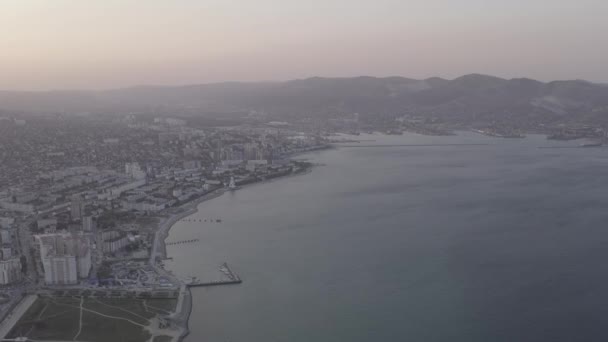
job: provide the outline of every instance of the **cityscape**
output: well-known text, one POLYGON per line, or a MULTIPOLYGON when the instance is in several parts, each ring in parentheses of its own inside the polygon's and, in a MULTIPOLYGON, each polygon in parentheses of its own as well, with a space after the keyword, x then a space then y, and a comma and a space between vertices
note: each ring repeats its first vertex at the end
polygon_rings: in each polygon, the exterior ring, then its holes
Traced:
MULTIPOLYGON (((106 116, 102 120, 92 115, 76 115, 4 117, 0 119, 1 140, 0 183, 0 233, 2 258, 0 262, 0 318, 0 333, 5 340, 48 338, 59 339, 78 338, 84 323, 77 325, 69 316, 59 319, 57 327, 70 326, 67 330, 41 324, 44 311, 71 308, 71 315, 87 312, 97 315, 94 322, 146 317, 142 321, 125 326, 133 341, 179 341, 189 333, 188 318, 192 309, 191 287, 239 284, 243 281, 226 262, 217 265, 217 274, 208 279, 198 276, 179 276, 165 268, 167 246, 197 244, 199 239, 166 241, 172 226, 179 222, 189 222, 198 204, 248 185, 287 176, 307 173, 315 164, 297 157, 301 154, 343 146, 363 146, 369 141, 360 136, 413 134, 432 137, 449 137, 464 129, 460 126, 409 114, 397 115, 387 121, 371 120, 356 113, 323 120, 313 117, 287 122, 260 112, 253 111, 224 125, 197 124, 192 117, 158 117, 144 113, 106 116), (115 309, 129 314, 115 316, 115 309)), ((542 127, 548 140, 592 141, 578 147, 602 146, 607 136, 601 126, 574 124, 556 124, 542 127)), ((482 129, 470 127, 471 133, 492 138, 523 138, 535 131, 509 130, 497 124, 482 129)), ((83 333, 94 340, 110 338, 114 335, 91 328, 83 333)), ((222 224, 222 218, 208 218, 198 223, 222 224)))
POLYGON ((0 342, 587 342, 608 341, 608 265, 608 67, 608 1, 354 0, 145 0, 0 0, 0 342))
POLYGON ((55 119, 35 118, 27 120, 0 119, 0 128, 5 132, 2 157, 2 189, 0 193, 0 236, 2 244, 2 259, 0 263, 0 282, 3 298, 0 331, 4 338, 19 338, 28 331, 35 334, 37 327, 15 321, 11 316, 49 298, 55 301, 67 300, 76 295, 88 300, 110 299, 128 302, 134 299, 146 299, 168 309, 174 304, 172 314, 158 314, 158 324, 153 332, 136 332, 151 338, 179 338, 187 333, 186 322, 190 305, 188 287, 241 282, 225 263, 219 270, 225 273, 224 280, 181 279, 163 268, 167 233, 172 224, 187 217, 200 202, 246 185, 305 172, 314 165, 296 158, 297 154, 329 148, 328 139, 312 132, 304 133, 283 122, 213 128, 192 126, 185 120, 173 118, 137 118, 132 114, 109 123, 89 118, 72 117, 55 119))

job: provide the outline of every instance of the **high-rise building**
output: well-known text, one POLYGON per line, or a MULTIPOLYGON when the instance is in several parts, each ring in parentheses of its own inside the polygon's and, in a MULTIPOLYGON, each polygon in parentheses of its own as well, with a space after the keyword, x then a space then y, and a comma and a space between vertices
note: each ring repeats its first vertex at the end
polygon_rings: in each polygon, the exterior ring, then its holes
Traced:
POLYGON ((11 231, 8 229, 0 229, 0 239, 3 244, 9 244, 12 242, 11 231))
POLYGON ((95 228, 95 222, 92 216, 84 216, 82 222, 82 230, 85 232, 92 232, 95 228))
POLYGON ((128 235, 126 233, 114 230, 104 231, 98 235, 101 237, 99 239, 102 243, 101 248, 104 253, 113 253, 117 251, 125 248, 130 243, 128 235))
POLYGON ((12 249, 12 248, 8 246, 3 246, 5 247, 0 248, 0 250, 2 254, 2 258, 3 260, 7 260, 11 258, 13 256, 12 249))
POLYGON ((8 260, 4 260, 0 261, 0 285, 8 285, 22 280, 21 263, 19 258, 12 258, 8 260))
POLYGON ((78 273, 76 260, 76 256, 67 255, 62 256, 53 256, 42 259, 45 276, 45 283, 49 285, 61 285, 78 284, 78 273))
POLYGON ((84 214, 84 207, 85 205, 81 196, 79 195, 73 195, 71 198, 71 216, 72 220, 77 220, 81 219, 84 214))
POLYGON ((63 233, 59 234, 44 234, 35 236, 40 248, 40 257, 44 272, 45 283, 51 285, 57 285, 76 284, 79 279, 88 277, 91 267, 91 258, 90 241, 88 236, 81 234, 72 234, 63 233))
POLYGON ((259 149, 257 145, 252 143, 249 143, 244 145, 244 159, 247 160, 254 160, 261 159, 260 157, 260 153, 259 149))

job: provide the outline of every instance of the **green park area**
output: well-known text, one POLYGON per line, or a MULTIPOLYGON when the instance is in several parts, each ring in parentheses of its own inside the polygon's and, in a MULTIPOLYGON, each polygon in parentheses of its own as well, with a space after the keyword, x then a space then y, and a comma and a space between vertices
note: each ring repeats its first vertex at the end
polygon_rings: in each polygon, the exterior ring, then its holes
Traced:
POLYGON ((57 297, 39 297, 19 321, 10 333, 8 338, 26 337, 31 340, 108 342, 137 342, 156 341, 171 341, 171 337, 162 335, 163 328, 160 330, 158 317, 168 314, 175 309, 176 299, 128 299, 57 297))

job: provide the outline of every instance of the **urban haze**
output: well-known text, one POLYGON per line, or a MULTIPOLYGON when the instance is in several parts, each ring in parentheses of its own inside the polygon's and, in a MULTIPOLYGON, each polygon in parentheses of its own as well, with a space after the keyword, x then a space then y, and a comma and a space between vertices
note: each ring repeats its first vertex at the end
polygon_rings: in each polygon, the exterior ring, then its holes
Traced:
POLYGON ((605 224, 608 218, 608 79, 607 2, 596 0, 577 1, 385 0, 134 1, 8 0, 0 3, 0 341, 160 342, 239 341, 415 341, 428 342, 469 341, 607 341, 608 234, 605 224))

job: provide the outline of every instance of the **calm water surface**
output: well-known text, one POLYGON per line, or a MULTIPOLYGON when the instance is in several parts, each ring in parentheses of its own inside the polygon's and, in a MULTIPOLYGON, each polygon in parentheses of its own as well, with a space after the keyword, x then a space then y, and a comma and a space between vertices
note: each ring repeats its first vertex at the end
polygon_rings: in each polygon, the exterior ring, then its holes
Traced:
POLYGON ((537 146, 576 146, 579 142, 551 142, 537 135, 524 139, 495 139, 464 132, 458 137, 388 136, 361 136, 372 144, 489 143, 483 146, 393 147, 345 147, 304 156, 321 165, 308 174, 254 185, 201 204, 193 219, 223 219, 222 223, 177 223, 167 241, 200 238, 200 243, 167 247, 174 261, 168 266, 180 275, 216 279, 218 265, 226 260, 244 280, 243 285, 193 289, 194 307, 190 322, 191 333, 186 342, 211 341, 249 342, 254 341, 547 341, 608 341, 608 234, 608 148, 541 149, 537 146))

